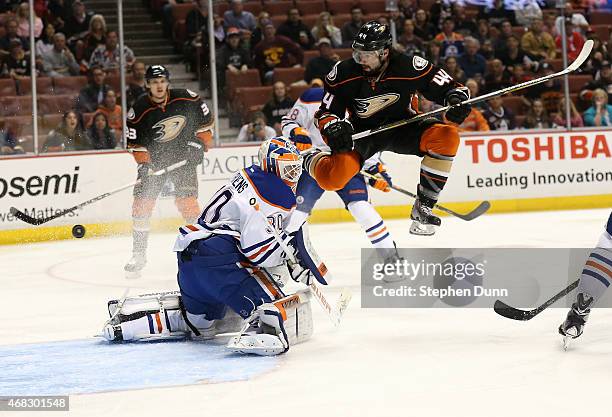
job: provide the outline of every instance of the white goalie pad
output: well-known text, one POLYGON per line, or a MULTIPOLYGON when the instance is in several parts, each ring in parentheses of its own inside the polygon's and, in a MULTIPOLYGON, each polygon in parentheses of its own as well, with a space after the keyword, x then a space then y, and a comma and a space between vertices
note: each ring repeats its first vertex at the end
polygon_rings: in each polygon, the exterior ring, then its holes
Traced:
POLYGON ((180 291, 165 292, 144 294, 125 298, 120 300, 112 300, 108 302, 108 308, 110 319, 106 322, 101 335, 109 341, 153 341, 163 339, 182 339, 188 337, 193 339, 204 340, 213 338, 219 334, 239 331, 242 321, 241 317, 229 309, 223 320, 210 321, 206 319, 204 315, 194 315, 181 308, 180 291))
POLYGON ((309 291, 306 289, 271 303, 267 303, 258 307, 253 315, 245 320, 245 324, 239 335, 232 338, 226 347, 233 352, 265 356, 278 355, 287 351, 291 345, 301 343, 309 339, 313 332, 313 325, 309 291))

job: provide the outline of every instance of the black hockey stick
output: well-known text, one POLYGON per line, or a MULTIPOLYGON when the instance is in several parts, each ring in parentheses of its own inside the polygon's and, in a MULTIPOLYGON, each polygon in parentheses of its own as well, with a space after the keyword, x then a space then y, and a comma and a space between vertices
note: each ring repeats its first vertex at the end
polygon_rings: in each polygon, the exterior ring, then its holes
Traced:
MULTIPOLYGON (((63 216, 76 210, 105 198, 126 189, 133 187, 142 181, 139 179, 115 189, 92 198, 86 201, 67 209, 61 211, 48 217, 38 218, 33 217, 14 207, 10 207, 10 213, 20 220, 32 225, 40 225, 63 216)), ((149 174, 152 176, 159 176, 172 171, 186 164, 186 159, 175 164, 173 164, 163 169, 149 174)))
POLYGON ((587 40, 577 58, 565 69, 561 71, 501 89, 487 94, 472 98, 454 105, 448 105, 432 111, 420 114, 409 119, 400 120, 372 129, 360 132, 351 136, 355 140, 395 128, 416 122, 442 113, 454 107, 458 107, 462 105, 479 103, 494 97, 499 96, 526 88, 543 83, 551 79, 565 75, 575 71, 587 60, 593 47, 593 40, 587 40))
POLYGON ((538 307, 532 310, 523 310, 512 307, 506 304, 500 300, 496 300, 494 307, 494 311, 498 314, 502 316, 513 320, 526 321, 531 319, 559 300, 564 297, 577 288, 580 280, 576 280, 567 287, 538 307))
MULTIPOLYGON (((465 214, 458 213, 452 210, 440 205, 436 204, 434 207, 439 210, 459 218, 466 221, 470 221, 480 216, 488 211, 491 206, 490 201, 483 201, 475 208, 471 211, 465 214)), ((390 188, 401 193, 411 197, 411 198, 416 199, 418 196, 411 192, 400 187, 394 185, 390 185, 390 188)), ((362 170, 361 174, 369 178, 378 179, 376 176, 362 170)))

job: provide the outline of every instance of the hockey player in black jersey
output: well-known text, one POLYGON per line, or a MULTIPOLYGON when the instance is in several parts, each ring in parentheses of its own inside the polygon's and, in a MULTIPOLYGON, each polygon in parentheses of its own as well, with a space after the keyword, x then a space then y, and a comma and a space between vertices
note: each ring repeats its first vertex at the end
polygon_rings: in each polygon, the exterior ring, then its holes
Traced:
MULTIPOLYGON (((409 57, 395 52, 391 47, 392 42, 389 26, 372 20, 362 26, 353 43, 353 59, 341 61, 334 66, 324 81, 325 94, 316 117, 323 138, 331 149, 331 153, 315 150, 304 156, 304 167, 324 190, 340 190, 361 168, 364 161, 377 152, 384 151, 422 156, 418 194, 411 215, 413 222, 409 232, 429 236, 441 222, 431 211, 448 177, 459 143, 458 130, 456 126, 431 118, 369 136, 353 142, 351 137, 353 133, 376 128, 392 122, 409 118, 417 114, 417 91, 430 100, 442 105, 456 104, 469 98, 469 90, 454 80, 447 72, 418 56, 409 57)), ((450 109, 445 115, 449 121, 459 124, 469 115, 472 108, 468 105, 450 109)))
POLYGON ((147 69, 145 78, 148 94, 140 97, 128 112, 126 129, 127 143, 138 165, 138 177, 143 181, 134 188, 133 217, 133 255, 125 267, 128 277, 137 277, 140 271, 146 263, 146 252, 151 216, 157 197, 167 179, 171 180, 175 189, 175 202, 181 214, 187 222, 192 223, 201 214, 197 200, 198 188, 196 167, 203 160, 203 154, 212 142, 213 119, 209 110, 198 94, 187 89, 169 89, 169 71, 162 65, 152 65, 147 69), (148 176, 150 172, 159 170, 185 160, 187 164, 163 176, 148 176))

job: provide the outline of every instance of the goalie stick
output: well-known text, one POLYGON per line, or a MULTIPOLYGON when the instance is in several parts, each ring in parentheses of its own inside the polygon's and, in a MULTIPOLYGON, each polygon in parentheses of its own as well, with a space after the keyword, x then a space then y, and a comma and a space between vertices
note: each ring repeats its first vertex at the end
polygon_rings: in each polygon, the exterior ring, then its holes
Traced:
MULTIPOLYGON (((332 306, 327 299, 320 285, 318 285, 314 276, 309 285, 312 292, 320 305, 327 314, 334 327, 338 327, 345 311, 352 298, 352 293, 347 288, 343 288, 335 306, 332 306)), ((270 229, 275 239, 292 263, 298 263, 293 252, 282 239, 275 227, 271 225, 270 229)), ((254 204, 253 209, 268 222, 268 220, 260 210, 258 206, 254 204)))
POLYGON ((493 97, 499 96, 526 88, 543 83, 551 79, 565 75, 575 71, 587 60, 593 47, 593 40, 587 40, 576 59, 568 67, 561 71, 511 86, 479 96, 464 101, 453 105, 448 105, 432 111, 420 114, 412 118, 399 120, 376 128, 363 131, 352 135, 353 141, 369 136, 398 127, 413 123, 443 113, 452 108, 461 106, 462 105, 473 104, 488 100, 493 97))
POLYGON ((498 314, 502 316, 513 320, 526 321, 531 319, 559 300, 564 297, 577 288, 580 280, 576 280, 567 287, 555 295, 537 308, 530 310, 521 310, 508 305, 500 300, 496 300, 494 307, 494 311, 498 314))
MULTIPOLYGON (((90 204, 94 203, 126 189, 133 187, 141 182, 141 178, 137 180, 129 183, 108 192, 101 194, 86 201, 47 217, 41 218, 35 218, 19 210, 15 207, 10 207, 10 213, 20 220, 32 225, 40 225, 65 215, 90 204)), ((161 170, 156 171, 150 174, 150 176, 159 176, 174 170, 185 165, 188 161, 184 160, 171 165, 161 170)))
MULTIPOLYGON (((434 207, 441 211, 452 215, 466 221, 470 221, 482 215, 488 211, 491 206, 489 201, 483 201, 475 208, 471 211, 465 214, 458 213, 452 210, 440 205, 436 204, 434 207)), ((389 187, 394 190, 406 195, 414 199, 418 197, 413 193, 409 192, 409 191, 402 188, 394 185, 390 185, 389 187)), ((361 174, 369 178, 376 179, 378 178, 376 176, 364 171, 361 171, 361 174)))

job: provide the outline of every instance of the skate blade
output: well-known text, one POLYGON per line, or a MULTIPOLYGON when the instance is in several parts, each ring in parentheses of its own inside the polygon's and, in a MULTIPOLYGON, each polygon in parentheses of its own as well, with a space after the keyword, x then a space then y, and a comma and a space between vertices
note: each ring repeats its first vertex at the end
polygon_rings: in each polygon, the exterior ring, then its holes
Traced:
POLYGON ((562 346, 564 351, 566 351, 569 349, 572 338, 571 336, 564 336, 562 340, 562 346))
POLYGON ((435 234, 435 226, 431 225, 425 225, 416 221, 413 221, 410 227, 409 232, 410 234, 422 236, 431 236, 431 235, 435 234))

